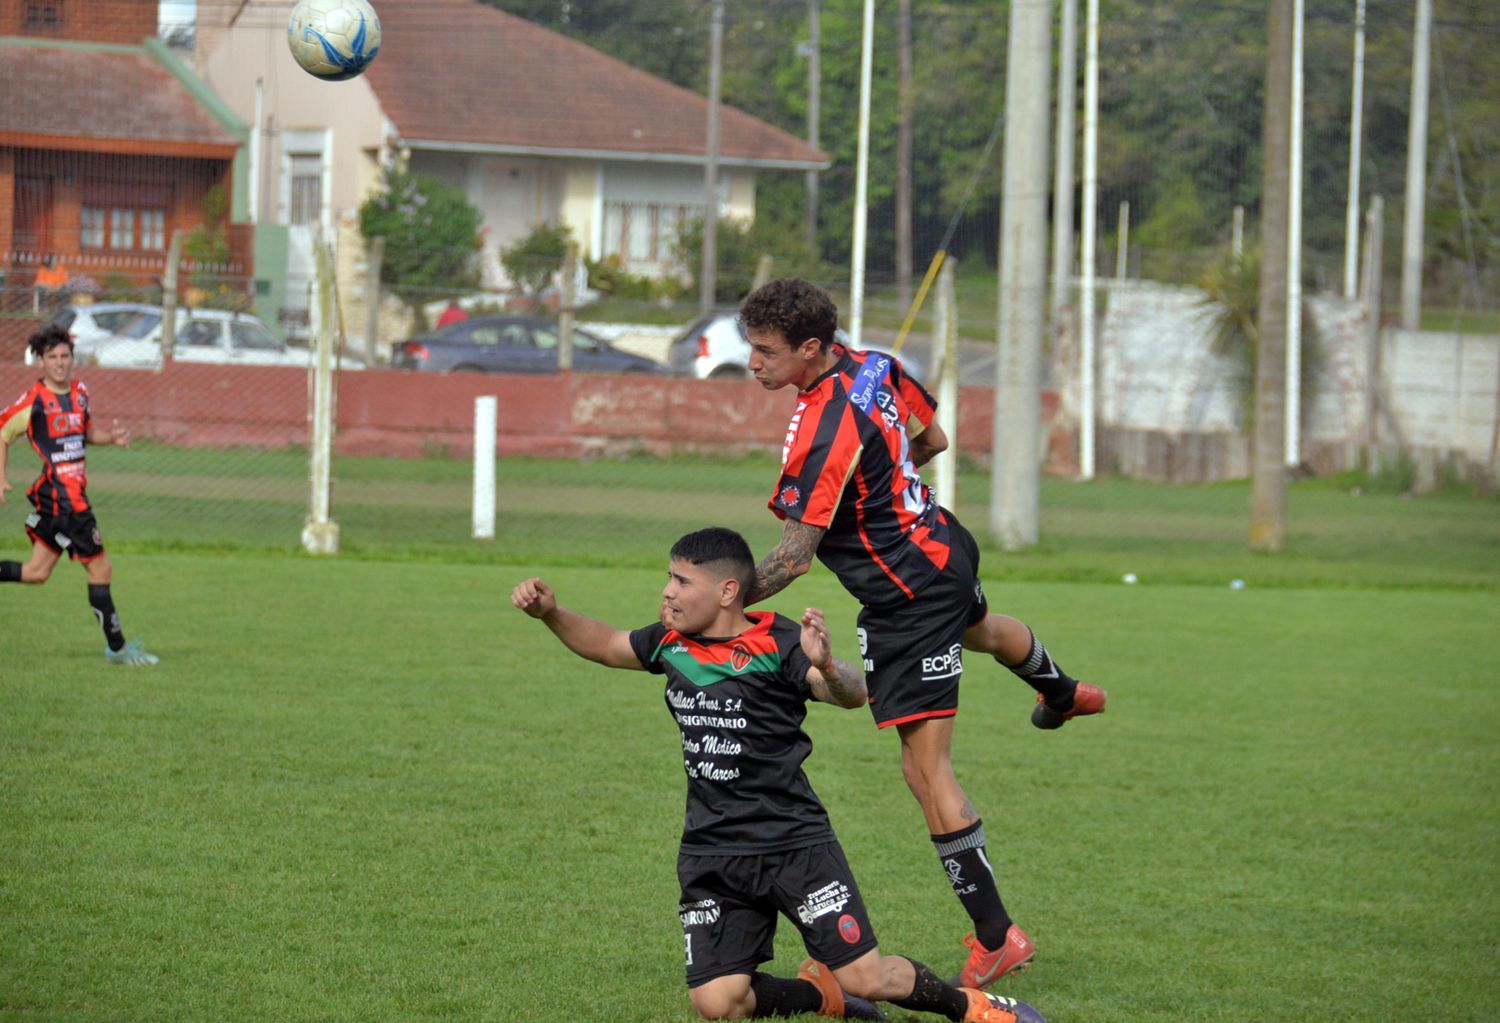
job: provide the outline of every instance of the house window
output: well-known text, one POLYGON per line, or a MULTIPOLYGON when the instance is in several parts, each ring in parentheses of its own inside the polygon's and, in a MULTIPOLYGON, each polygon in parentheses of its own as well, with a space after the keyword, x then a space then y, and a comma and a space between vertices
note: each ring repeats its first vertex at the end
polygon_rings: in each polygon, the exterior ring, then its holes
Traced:
POLYGON ((670 264, 675 260, 675 246, 680 225, 692 216, 700 215, 698 208, 679 205, 644 202, 608 202, 605 208, 604 256, 618 256, 626 265, 658 267, 670 264))
POLYGON ((51 0, 51 2, 34 0, 25 4, 24 32, 44 31, 57 31, 62 25, 62 0, 51 0))
POLYGON ((80 221, 80 247, 86 249, 162 251, 165 247, 165 210, 158 208, 139 208, 93 205, 86 205, 81 208, 80 221))
POLYGON ((109 248, 114 249, 135 249, 135 210, 127 208, 111 208, 109 212, 109 248))
POLYGON ((93 206, 84 206, 81 211, 81 222, 80 243, 82 248, 103 248, 105 243, 105 211, 103 207, 93 206))
POLYGON ((296 225, 311 224, 320 221, 322 208, 322 158, 318 155, 294 155, 290 156, 290 200, 289 223, 296 225))
POLYGON ((144 250, 162 250, 165 246, 164 210, 158 209, 142 209, 140 213, 140 248, 144 250))

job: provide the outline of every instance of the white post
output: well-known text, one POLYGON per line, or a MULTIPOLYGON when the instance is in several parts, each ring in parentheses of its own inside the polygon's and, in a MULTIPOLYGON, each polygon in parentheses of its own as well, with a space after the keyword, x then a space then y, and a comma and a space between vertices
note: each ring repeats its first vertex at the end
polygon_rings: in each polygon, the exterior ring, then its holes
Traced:
POLYGON ((1092 480, 1095 474, 1095 252, 1097 193, 1098 75, 1099 16, 1098 0, 1088 0, 1086 23, 1084 160, 1080 235, 1080 311, 1079 316, 1080 366, 1079 479, 1092 480))
POLYGON ((338 321, 335 304, 333 261, 326 243, 320 235, 313 243, 317 274, 316 283, 320 318, 313 366, 310 459, 311 488, 308 515, 301 537, 304 548, 314 554, 337 554, 339 549, 339 527, 331 518, 331 471, 333 430, 333 349, 335 328, 338 321))
POLYGON ((1073 213, 1076 136, 1076 105, 1077 0, 1061 0, 1061 19, 1058 68, 1055 155, 1053 194, 1053 255, 1051 325, 1053 337, 1060 337, 1063 327, 1063 312, 1070 305, 1073 257, 1073 213))
POLYGON ((1432 0, 1417 0, 1414 39, 1408 138, 1407 184, 1405 201, 1400 320, 1403 329, 1416 330, 1420 327, 1421 288, 1425 203, 1426 148, 1427 141, 1430 43, 1432 17, 1432 0))
POLYGON ((1301 284, 1302 188, 1304 0, 1294 0, 1293 21, 1293 74, 1291 107, 1287 275, 1287 312, 1285 358, 1285 463, 1291 467, 1300 463, 1301 321, 1301 284))
POLYGON ((1120 205, 1118 216, 1116 273, 1117 281, 1124 282, 1127 278, 1130 220, 1130 205, 1128 201, 1123 201, 1120 205))
POLYGON ((256 82, 253 109, 253 120, 249 134, 247 150, 247 161, 249 165, 247 219, 250 224, 259 223, 259 212, 261 181, 261 157, 264 92, 264 79, 257 77, 256 82))
POLYGON ((496 505, 496 465, 497 397, 492 395, 476 396, 474 415, 472 529, 474 539, 489 540, 495 537, 496 505))
POLYGON ((1360 166, 1362 142, 1362 101, 1364 66, 1366 0, 1356 0, 1356 20, 1350 130, 1350 153, 1346 207, 1346 233, 1344 279, 1344 298, 1353 300, 1358 292, 1360 166))
POLYGON ((957 440, 959 403, 957 349, 957 311, 954 278, 956 260, 946 259, 939 273, 936 315, 935 362, 937 366, 936 388, 937 406, 936 421, 949 440, 948 447, 934 458, 934 480, 938 499, 946 508, 957 509, 957 440))
POLYGON ((851 258, 850 337, 855 348, 861 344, 864 294, 870 115, 872 80, 874 17, 874 0, 865 0, 863 21, 855 201, 851 258))
POLYGON ((1232 254, 1238 260, 1243 254, 1244 229, 1245 211, 1243 205, 1236 205, 1233 210, 1232 223, 1232 254))

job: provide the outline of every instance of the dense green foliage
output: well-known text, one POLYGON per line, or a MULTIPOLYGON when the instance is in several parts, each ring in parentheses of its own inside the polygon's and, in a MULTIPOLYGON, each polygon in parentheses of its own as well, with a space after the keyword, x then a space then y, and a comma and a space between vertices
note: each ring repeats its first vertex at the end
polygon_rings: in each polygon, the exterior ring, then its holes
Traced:
MULTIPOLYGON (((1122 202, 1131 203, 1132 241, 1148 274, 1195 281, 1227 234, 1234 206, 1245 206, 1253 230, 1259 193, 1266 13, 1264 6, 1229 1, 1165 4, 1149 0, 1103 0, 1100 12, 1100 207, 1106 235, 1122 202)), ((1485 274, 1500 266, 1500 148, 1492 127, 1500 117, 1500 33, 1488 0, 1445 0, 1437 5, 1433 44, 1426 244, 1431 295, 1472 305, 1485 274)), ((938 243, 1003 107, 1008 6, 991 0, 913 0, 915 261, 921 267, 938 243)), ((1342 260, 1355 6, 1348 0, 1307 0, 1304 237, 1309 276, 1334 277, 1342 260)), ((710 0, 593 0, 485 0, 691 88, 706 88, 710 0)), ((797 48, 809 38, 807 0, 757 0, 726 5, 724 100, 801 136, 806 130, 808 64, 797 48)), ((1399 237, 1406 157, 1412 35, 1412 5, 1404 0, 1369 0, 1362 192, 1386 197, 1387 239, 1399 237)), ((847 259, 854 187, 861 0, 821 0, 821 142, 834 164, 820 179, 819 247, 824 260, 847 259)), ((871 157, 869 259, 875 271, 889 271, 893 252, 896 122, 895 4, 878 4, 871 157)), ((993 262, 999 174, 994 165, 983 172, 952 252, 993 262)), ((797 222, 803 205, 801 175, 761 176, 761 213, 797 222)), ((1399 245, 1385 245, 1389 267, 1399 261, 1399 245)))
POLYGON ((428 176, 387 168, 384 172, 381 190, 365 201, 358 212, 361 231, 366 239, 383 238, 386 244, 381 267, 381 280, 415 311, 435 297, 461 294, 479 284, 477 253, 482 215, 461 189, 428 176))

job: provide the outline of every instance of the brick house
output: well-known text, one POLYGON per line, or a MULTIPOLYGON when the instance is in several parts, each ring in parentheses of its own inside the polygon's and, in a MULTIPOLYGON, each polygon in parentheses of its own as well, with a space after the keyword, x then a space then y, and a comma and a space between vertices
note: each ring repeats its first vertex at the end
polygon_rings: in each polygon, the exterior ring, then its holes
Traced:
MULTIPOLYGON (((232 194, 235 162, 246 128, 157 37, 158 0, 0 0, 0 269, 7 312, 32 308, 31 286, 46 257, 53 256, 70 275, 145 284, 162 277, 172 232, 191 229, 202 223, 205 197, 217 185, 232 194)), ((246 231, 229 229, 232 262, 223 272, 248 276, 252 273, 252 242, 246 231)), ((32 321, 0 320, 0 358, 14 357, 32 321)))

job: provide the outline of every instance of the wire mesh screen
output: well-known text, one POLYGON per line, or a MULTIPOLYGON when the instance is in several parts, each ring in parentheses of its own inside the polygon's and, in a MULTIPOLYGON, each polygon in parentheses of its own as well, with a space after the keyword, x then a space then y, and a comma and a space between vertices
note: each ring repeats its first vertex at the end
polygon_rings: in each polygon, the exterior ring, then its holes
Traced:
MULTIPOLYGON (((938 254, 958 265, 955 309, 966 403, 992 406, 1000 214, 1009 9, 989 2, 881 1, 874 18, 865 252, 853 250, 864 5, 858 0, 570 4, 539 0, 378 0, 381 37, 361 36, 361 75, 321 82, 297 64, 288 45, 289 1, 116 2, 106 5, 0 3, 0 375, 8 399, 38 378, 25 344, 48 321, 68 329, 97 414, 131 426, 134 444, 89 453, 90 483, 112 542, 293 548, 310 506, 310 354, 325 328, 335 342, 333 510, 347 549, 467 544, 473 398, 500 395, 499 545, 541 551, 546 524, 566 521, 572 547, 610 549, 623 531, 656 537, 715 511, 748 529, 775 530, 763 506, 792 400, 750 381, 732 309, 758 279, 795 273, 829 288, 847 316, 856 259, 864 271, 862 341, 901 350, 919 377, 932 372, 935 301, 930 291, 908 338, 899 333, 938 254), (320 306, 315 253, 320 240, 329 248, 329 307, 320 306), (716 79, 722 102, 710 175, 708 95, 716 79), (716 5, 723 11, 720 75, 711 75, 716 5)), ((1235 2, 1176 5, 1114 0, 1100 4, 1097 270, 1108 288, 1116 280, 1195 288, 1234 241, 1257 244, 1265 11, 1235 2)), ((1494 140, 1496 30, 1482 0, 1437 0, 1432 45, 1423 278, 1431 326, 1493 334, 1500 223, 1494 140)), ((1356 2, 1307 3, 1303 283, 1310 297, 1339 292, 1344 275, 1356 2)), ((1408 3, 1367 2, 1360 207, 1384 195, 1384 289, 1393 296, 1400 271, 1413 29, 1408 3)), ((963 420, 956 442, 975 465, 988 459, 991 407, 963 420)), ((1162 329, 1152 357, 1171 360, 1198 323, 1162 329)), ((8 473, 18 495, 36 469, 24 448, 12 447, 8 473)), ((1071 234, 1077 242, 1082 152, 1075 149, 1071 234)), ((1026 87, 1056 94, 1058 19, 1048 74, 1026 87)), ((0 543, 23 545, 14 499, 0 543)), ((1077 366, 1060 359, 1045 386, 1062 390, 1077 366)), ((1084 20, 1079 18, 1075 96, 1082 105, 1084 20)), ((1232 369, 1199 360, 1198 377, 1232 369)))

